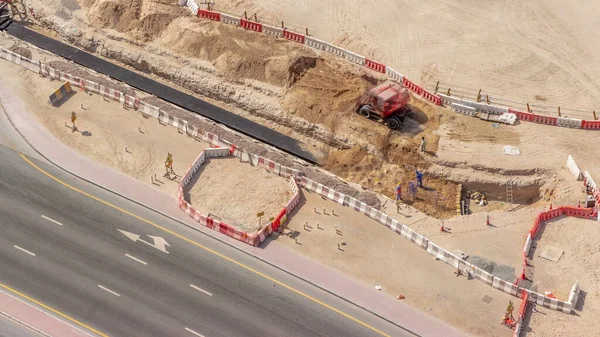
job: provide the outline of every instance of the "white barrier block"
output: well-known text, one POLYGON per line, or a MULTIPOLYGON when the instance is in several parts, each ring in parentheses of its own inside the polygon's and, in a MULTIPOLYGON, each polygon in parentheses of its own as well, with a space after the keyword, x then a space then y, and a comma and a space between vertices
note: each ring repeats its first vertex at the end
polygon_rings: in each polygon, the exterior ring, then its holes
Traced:
POLYGON ((283 35, 283 29, 276 27, 268 25, 263 24, 263 32, 269 35, 275 36, 278 37, 282 37, 283 35))
POLYGON ((393 80, 399 83, 402 83, 403 79, 404 76, 391 68, 386 66, 386 75, 392 79, 393 80))
POLYGON ((577 128, 581 128, 582 120, 580 119, 558 117, 557 120, 557 125, 562 127, 577 128))
POLYGON ((527 237, 523 252, 525 259, 529 254, 530 249, 531 247, 532 241, 531 237, 531 233, 529 233, 527 237))
POLYGON ((468 106, 468 104, 464 101, 458 98, 453 96, 449 96, 444 94, 438 94, 440 97, 444 105, 452 105, 450 104, 455 103, 468 106))
POLYGON ((573 286, 569 295, 568 302, 570 304, 571 308, 575 308, 577 304, 580 290, 580 288, 577 280, 576 282, 573 286))
POLYGON ((451 106, 451 110, 458 113, 469 116, 475 116, 476 112, 477 112, 475 108, 468 106, 456 103, 452 103, 451 106))
POLYGON ((240 25, 240 18, 227 14, 222 13, 220 14, 221 22, 238 26, 240 25))
POLYGON ((329 43, 325 43, 324 48, 325 46, 325 51, 329 52, 333 54, 341 57, 345 57, 346 50, 330 44, 329 43))
POLYGON ((191 12, 194 16, 196 16, 198 15, 198 11, 199 7, 195 2, 192 2, 191 6, 189 6, 189 8, 191 12))
POLYGON ((566 163, 567 167, 570 171, 575 177, 578 181, 582 179, 582 173, 579 167, 578 166, 575 162, 571 155, 569 155, 566 163))
POLYGON ((307 36, 305 38, 305 44, 313 48, 321 50, 326 50, 326 45, 327 43, 323 41, 307 36))
POLYGON ((481 103, 470 101, 463 101, 462 105, 466 105, 474 108, 479 111, 488 113, 493 114, 500 115, 504 113, 508 113, 508 108, 491 105, 489 105, 485 103, 481 103))
POLYGON ((365 63, 365 57, 349 51, 345 51, 345 58, 350 61, 357 64, 362 65, 366 64, 365 63))
POLYGON ((25 68, 31 71, 38 73, 40 72, 40 64, 38 61, 34 61, 26 58, 22 58, 22 61, 21 65, 25 68))
POLYGON ((205 153, 207 158, 214 157, 226 157, 230 155, 229 149, 227 148, 208 148, 204 150, 205 153))

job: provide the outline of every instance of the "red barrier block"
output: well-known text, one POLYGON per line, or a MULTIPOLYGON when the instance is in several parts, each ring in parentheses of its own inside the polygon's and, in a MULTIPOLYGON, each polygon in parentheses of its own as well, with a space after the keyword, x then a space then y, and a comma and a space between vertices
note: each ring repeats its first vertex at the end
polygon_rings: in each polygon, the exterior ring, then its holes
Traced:
POLYGON ((214 219, 213 219, 209 217, 205 217, 206 221, 205 219, 206 227, 207 227, 212 229, 214 226, 214 219))
POLYGON ((581 128, 584 129, 593 129, 600 130, 600 121, 590 121, 584 120, 583 119, 581 128))
POLYGON ((305 43, 305 36, 301 34, 297 33, 287 30, 283 30, 283 37, 291 41, 297 42, 303 44, 305 43))
POLYGON ((564 211, 566 215, 571 216, 585 218, 591 218, 596 210, 593 208, 587 208, 567 207, 563 207, 564 211))
POLYGON ((216 21, 220 21, 220 13, 211 11, 198 9, 198 17, 216 21))
POLYGON ((423 89, 412 82, 405 77, 403 77, 403 85, 409 89, 410 90, 419 95, 421 95, 423 89))
POLYGON ((544 116, 538 115, 533 114, 531 121, 537 123, 549 125, 556 125, 557 121, 557 118, 555 117, 544 116))
POLYGON ((443 105, 440 97, 429 92, 423 89, 422 92, 422 97, 423 97, 427 100, 439 106, 443 105))
POLYGON ((534 115, 530 113, 527 113, 518 111, 511 109, 509 109, 509 112, 515 114, 519 120, 530 121, 532 121, 532 119, 534 115))
POLYGON ((244 28, 245 29, 254 31, 258 32, 262 32, 262 24, 260 23, 249 21, 245 19, 240 19, 240 26, 244 28))
POLYGON ((381 73, 385 73, 386 71, 386 66, 383 64, 365 58, 365 66, 373 70, 377 71, 381 73))
POLYGON ((286 214, 286 209, 284 208, 277 216, 273 222, 272 225, 272 229, 273 231, 277 231, 279 229, 281 222, 282 217, 286 214))

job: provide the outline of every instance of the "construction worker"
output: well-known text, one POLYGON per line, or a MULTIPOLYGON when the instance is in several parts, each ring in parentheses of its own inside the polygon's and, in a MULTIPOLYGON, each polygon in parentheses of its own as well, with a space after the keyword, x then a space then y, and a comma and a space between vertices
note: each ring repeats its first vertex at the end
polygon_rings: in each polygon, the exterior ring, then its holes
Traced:
POLYGON ((395 189, 396 193, 396 199, 394 200, 398 201, 402 200, 402 189, 401 182, 398 182, 398 183, 395 189))
POLYGON ((421 153, 425 153, 426 151, 426 147, 427 143, 424 137, 422 137, 420 145, 420 151, 421 153))
POLYGON ((166 158, 165 164, 166 172, 165 177, 170 177, 171 172, 172 173, 175 174, 175 173, 172 166, 173 164, 173 157, 171 153, 168 153, 167 160, 166 158))
POLYGON ((73 132, 77 130, 76 123, 75 125, 77 117, 75 112, 73 111, 72 110, 71 118, 72 126, 72 130, 73 132))
POLYGON ((418 187, 423 187, 423 183, 422 181, 423 177, 423 173, 418 170, 415 171, 416 175, 416 176, 418 187))
POLYGON ((412 200, 414 201, 416 197, 417 189, 417 185, 411 181, 410 183, 409 181, 409 191, 411 199, 412 200))

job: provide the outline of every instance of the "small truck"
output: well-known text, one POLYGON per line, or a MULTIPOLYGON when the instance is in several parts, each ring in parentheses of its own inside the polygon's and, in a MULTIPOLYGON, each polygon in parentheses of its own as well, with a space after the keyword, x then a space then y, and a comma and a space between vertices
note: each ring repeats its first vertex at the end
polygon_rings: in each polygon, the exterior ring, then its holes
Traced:
POLYGON ((367 91, 358 101, 355 108, 355 112, 366 118, 375 120, 386 125, 389 129, 396 130, 403 124, 405 119, 411 112, 409 105, 410 97, 408 89, 402 85, 388 80, 367 91))

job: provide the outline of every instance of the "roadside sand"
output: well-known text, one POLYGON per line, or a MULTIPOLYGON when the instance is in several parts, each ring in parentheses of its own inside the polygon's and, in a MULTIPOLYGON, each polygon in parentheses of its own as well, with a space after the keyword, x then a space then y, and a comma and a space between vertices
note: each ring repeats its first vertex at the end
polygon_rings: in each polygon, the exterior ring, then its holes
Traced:
POLYGON ((237 158, 229 157, 222 158, 208 158, 194 175, 189 183, 189 188, 186 192, 186 199, 190 200, 193 207, 205 215, 210 214, 218 218, 222 221, 239 229, 252 233, 256 232, 260 227, 257 213, 264 212, 262 219, 262 225, 266 224, 269 218, 274 217, 283 209, 292 196, 291 188, 285 178, 270 173, 263 168, 240 162, 237 158))
POLYGON ((8 66, 3 68, 3 82, 9 85, 16 91, 27 92, 25 101, 29 109, 52 134, 67 145, 100 163, 132 176, 173 196, 177 194, 177 185, 181 177, 197 156, 208 145, 178 133, 174 127, 160 125, 156 119, 145 119, 138 111, 126 110, 117 102, 104 100, 100 95, 90 95, 78 90, 58 107, 51 106, 48 102, 48 96, 64 83, 42 78, 38 75, 19 67, 8 66), (162 177, 165 173, 164 162, 169 151, 174 156, 174 170, 180 176, 173 180, 162 177), (71 129, 70 115, 73 110, 77 113, 77 131, 73 133, 71 129), (152 178, 156 174, 157 182, 152 178))
POLYGON ((395 297, 402 292, 406 297, 405 302, 445 321, 459 329, 476 336, 506 336, 510 333, 507 328, 500 325, 498 319, 504 313, 509 300, 517 303, 520 301, 476 280, 467 280, 465 276, 455 277, 453 268, 436 260, 424 250, 378 223, 350 209, 303 189, 299 209, 293 212, 284 236, 279 236, 277 242, 285 245, 371 285, 374 292, 376 285, 382 286, 382 290, 395 297), (482 300, 488 295, 492 300, 488 304, 482 300), (337 235, 335 229, 336 224, 343 235, 337 235), (302 228, 307 220, 310 227, 306 230, 302 228), (337 243, 346 242, 338 251, 337 243), (314 212, 315 205, 319 213, 314 212), (323 214, 323 207, 328 214, 323 214), (316 227, 317 221, 321 230, 316 227), (330 215, 333 209, 335 215, 330 215))

